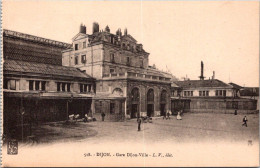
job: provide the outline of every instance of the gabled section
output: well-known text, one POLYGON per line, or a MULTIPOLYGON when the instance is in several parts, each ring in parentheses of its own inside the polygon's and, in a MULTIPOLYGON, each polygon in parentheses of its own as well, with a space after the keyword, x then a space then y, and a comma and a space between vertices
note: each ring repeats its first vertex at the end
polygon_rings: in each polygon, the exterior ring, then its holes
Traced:
POLYGON ((72 40, 72 41, 76 41, 84 38, 88 38, 88 35, 87 34, 79 33, 73 37, 72 40))

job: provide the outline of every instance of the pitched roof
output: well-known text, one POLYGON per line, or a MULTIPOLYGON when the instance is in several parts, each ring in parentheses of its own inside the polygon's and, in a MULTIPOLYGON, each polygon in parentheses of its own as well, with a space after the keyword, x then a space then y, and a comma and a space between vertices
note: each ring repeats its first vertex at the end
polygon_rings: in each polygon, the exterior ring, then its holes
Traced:
POLYGON ((232 83, 228 83, 231 85, 235 88, 238 89, 242 89, 243 87, 234 83, 230 82, 232 83))
POLYGON ((64 49, 70 46, 71 44, 66 43, 54 40, 49 39, 36 36, 23 33, 22 33, 15 31, 4 29, 3 31, 3 35, 6 36, 14 37, 19 38, 25 40, 27 40, 39 43, 46 44, 54 46, 63 48, 64 49))
POLYGON ((44 75, 49 76, 49 75, 54 76, 72 77, 75 78, 93 78, 85 73, 84 73, 77 69, 76 68, 63 66, 47 64, 31 62, 28 62, 16 60, 4 60, 4 62, 3 69, 4 73, 11 72, 16 72, 27 73, 44 75))
POLYGON ((178 81, 172 82, 179 86, 185 88, 193 88, 214 87, 225 87, 232 88, 232 86, 225 83, 219 80, 216 79, 212 80, 190 80, 182 81, 178 81))

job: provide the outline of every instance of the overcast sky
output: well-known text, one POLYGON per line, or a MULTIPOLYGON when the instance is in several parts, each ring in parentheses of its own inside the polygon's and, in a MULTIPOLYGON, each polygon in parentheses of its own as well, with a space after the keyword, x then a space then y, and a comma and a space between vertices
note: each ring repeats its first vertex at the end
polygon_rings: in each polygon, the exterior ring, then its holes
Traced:
POLYGON ((223 2, 224 1, 209 2, 203 2, 193 1, 185 2, 167 1, 163 2, 143 1, 130 1, 126 2, 112 1, 98 1, 94 2, 88 1, 78 1, 74 2, 68 1, 5 1, 3 4, 3 28, 70 43, 73 36, 77 34, 81 23, 87 25, 87 33, 92 33, 92 23, 95 21, 99 23, 102 30, 107 25, 109 25, 111 32, 115 33, 118 28, 122 29, 127 28, 129 33, 139 42, 143 44, 145 50, 150 53, 150 65, 156 64, 159 69, 166 70, 166 65, 173 75, 180 79, 186 75, 191 79, 197 79, 200 74, 200 61, 204 61, 204 73, 207 79, 212 76, 212 71, 216 72, 216 78, 226 82, 233 82, 243 86, 259 86, 259 2, 235 1, 223 2))

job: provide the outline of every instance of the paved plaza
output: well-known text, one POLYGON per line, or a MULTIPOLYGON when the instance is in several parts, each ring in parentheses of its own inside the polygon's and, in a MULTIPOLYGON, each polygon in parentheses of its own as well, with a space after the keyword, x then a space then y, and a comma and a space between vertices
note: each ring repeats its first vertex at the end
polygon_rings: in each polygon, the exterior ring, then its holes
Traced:
POLYGON ((137 123, 136 119, 129 120, 124 122, 114 122, 104 121, 106 122, 99 121, 86 123, 82 122, 77 122, 76 124, 66 125, 60 123, 40 125, 37 129, 34 129, 34 133, 37 138, 38 143, 49 143, 74 141, 81 141, 94 143, 113 142, 138 142, 142 143, 145 142, 149 143, 169 141, 176 142, 200 142, 209 141, 216 142, 220 141, 237 142, 243 142, 247 143, 249 139, 256 143, 259 137, 258 128, 259 118, 258 114, 251 114, 247 115, 248 119, 248 127, 242 126, 242 118, 245 116, 241 114, 236 115, 228 114, 190 113, 185 113, 182 120, 176 120, 176 116, 172 116, 170 120, 165 120, 162 118, 153 118, 153 123, 142 123, 140 132, 137 131, 137 123))

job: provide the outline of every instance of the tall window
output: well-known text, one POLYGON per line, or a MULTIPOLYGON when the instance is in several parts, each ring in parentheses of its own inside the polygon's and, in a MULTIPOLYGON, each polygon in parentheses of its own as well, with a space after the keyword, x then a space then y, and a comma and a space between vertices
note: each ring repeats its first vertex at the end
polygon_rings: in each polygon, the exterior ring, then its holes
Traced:
POLYGON ((46 81, 42 81, 41 84, 41 90, 44 91, 46 90, 46 81))
POLYGON ((35 90, 33 89, 34 87, 33 86, 34 82, 35 81, 31 80, 29 82, 29 90, 35 90))
POLYGON ((206 96, 209 96, 209 91, 206 91, 206 96))
POLYGON ((78 56, 75 56, 75 65, 79 64, 78 63, 78 56))
POLYGON ((8 89, 8 80, 4 78, 4 87, 3 85, 4 89, 8 89))
POLYGON ((71 84, 69 83, 67 83, 67 92, 70 92, 70 88, 71 84))
POLYGON ((65 91, 66 85, 66 83, 62 83, 62 91, 65 91))
POLYGON ((10 80, 10 90, 16 90, 16 80, 10 80))
POLYGON ((70 92, 71 90, 71 83, 59 82, 57 82, 57 91, 70 92))
POLYGON ((59 82, 57 82, 57 91, 61 91, 60 87, 61 83, 59 82))
POLYGON ((83 42, 83 48, 86 48, 86 42, 83 42))
POLYGON ((223 96, 227 97, 226 96, 226 90, 223 90, 223 96))
POLYGON ((78 50, 78 44, 75 44, 75 50, 78 50))
POLYGON ((144 66, 143 59, 140 59, 140 67, 143 68, 144 66))
POLYGON ((111 62, 114 63, 115 61, 115 57, 114 53, 111 53, 110 56, 111 62))
POLYGON ((86 55, 82 55, 81 57, 81 61, 82 63, 86 63, 86 55))
POLYGON ((82 93, 91 92, 91 84, 80 84, 80 92, 82 93))
POLYGON ((40 88, 40 81, 35 81, 35 90, 39 90, 40 88))
POLYGON ((130 65, 130 57, 127 57, 127 65, 130 65))
POLYGON ((222 96, 226 97, 226 90, 216 90, 215 92, 215 96, 222 96))

